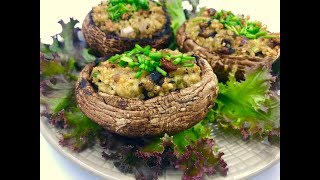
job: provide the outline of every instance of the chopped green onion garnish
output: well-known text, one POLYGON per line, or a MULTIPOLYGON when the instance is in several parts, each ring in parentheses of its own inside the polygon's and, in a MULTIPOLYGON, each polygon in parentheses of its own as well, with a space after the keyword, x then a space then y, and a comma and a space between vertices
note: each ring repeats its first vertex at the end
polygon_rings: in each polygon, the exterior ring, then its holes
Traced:
POLYGON ((155 60, 160 60, 162 58, 162 54, 159 52, 150 52, 149 55, 149 57, 155 60))
POLYGON ((144 60, 141 55, 137 55, 137 56, 139 63, 144 63, 144 60))
POLYGON ((144 51, 144 47, 143 49, 140 45, 136 44, 135 43, 135 48, 142 52, 144 51))
POLYGON ((129 57, 124 56, 119 59, 126 62, 133 62, 133 59, 129 57))
POLYGON ((139 67, 140 69, 144 69, 146 65, 145 64, 141 64, 139 67))
POLYGON ((255 39, 257 37, 255 35, 247 33, 248 34, 245 34, 246 37, 250 39, 255 39))
POLYGON ((129 62, 128 65, 131 69, 132 68, 139 65, 139 63, 135 62, 129 62))
POLYGON ((135 10, 133 11, 137 11, 140 9, 149 9, 149 5, 147 0, 109 0, 108 8, 107 10, 110 16, 111 20, 116 21, 120 20, 121 16, 125 13, 129 12, 129 9, 125 6, 128 4, 135 10))
POLYGON ((137 79, 141 77, 142 73, 142 71, 138 71, 135 75, 135 79, 136 77, 137 79))
POLYGON ((179 55, 174 55, 170 57, 173 59, 180 58, 184 55, 182 54, 177 54, 179 55))
POLYGON ((277 38, 279 36, 271 35, 264 35, 266 36, 261 36, 261 38, 277 38))
POLYGON ((174 65, 177 65, 179 62, 180 64, 181 58, 177 58, 172 62, 174 65))
POLYGON ((193 64, 184 64, 183 67, 193 67, 195 65, 193 64))
POLYGON ((113 56, 108 59, 108 61, 112 62, 113 64, 115 61, 116 60, 122 55, 117 54, 113 56))
POLYGON ((97 70, 96 72, 95 72, 91 75, 95 78, 100 74, 97 70))
POLYGON ((187 56, 183 55, 185 56, 182 56, 182 59, 187 61, 191 60, 195 60, 195 57, 186 55, 187 56))
POLYGON ((161 68, 157 66, 156 68, 156 72, 157 71, 164 76, 168 75, 167 74, 167 72, 162 69, 161 68))
POLYGON ((267 35, 267 32, 265 31, 260 31, 256 34, 255 35, 257 38, 261 36, 267 35))

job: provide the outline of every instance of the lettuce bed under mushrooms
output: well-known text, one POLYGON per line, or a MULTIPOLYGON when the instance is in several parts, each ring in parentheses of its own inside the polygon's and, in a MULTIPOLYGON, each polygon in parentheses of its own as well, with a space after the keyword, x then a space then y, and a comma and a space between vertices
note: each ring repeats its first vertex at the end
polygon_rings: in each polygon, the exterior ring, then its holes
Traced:
MULTIPOLYGON (((252 135, 259 135, 263 137, 279 136, 279 109, 280 105, 278 96, 271 91, 270 87, 273 79, 268 70, 261 68, 247 74, 245 81, 237 82, 231 74, 229 81, 225 84, 219 83, 220 91, 216 104, 202 121, 191 128, 172 136, 166 134, 162 137, 150 138, 129 138, 109 133, 88 118, 80 111, 75 102, 74 87, 78 74, 85 64, 94 61, 99 62, 100 59, 91 54, 85 42, 80 40, 78 34, 81 30, 73 27, 79 21, 71 19, 69 23, 59 22, 62 26, 62 41, 58 41, 57 36, 53 36, 53 44, 44 44, 40 42, 40 102, 45 107, 41 114, 46 117, 51 124, 60 129, 62 134, 60 144, 79 152, 98 143, 107 151, 102 152, 102 157, 108 160, 112 160, 113 164, 123 173, 133 173, 137 179, 157 179, 164 168, 173 168, 183 171, 183 179, 201 179, 204 174, 210 175, 218 172, 222 175, 226 175, 229 168, 222 158, 223 152, 218 152, 218 146, 210 135, 212 124, 218 124, 227 130, 235 129, 247 139, 252 135)), ((183 23, 184 18, 179 17, 179 24, 183 23)), ((166 3, 173 2, 164 0, 166 7, 171 8, 166 3)), ((174 10, 181 14, 182 10, 174 10)))

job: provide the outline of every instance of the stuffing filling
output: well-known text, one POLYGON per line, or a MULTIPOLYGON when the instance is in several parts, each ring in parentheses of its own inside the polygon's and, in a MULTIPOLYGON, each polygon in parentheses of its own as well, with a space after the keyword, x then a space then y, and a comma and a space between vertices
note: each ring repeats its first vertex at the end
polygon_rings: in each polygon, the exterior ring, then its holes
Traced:
POLYGON ((117 2, 113 2, 116 0, 111 0, 107 1, 104 1, 100 4, 92 9, 92 18, 95 24, 104 32, 108 34, 114 34, 120 37, 133 38, 151 38, 155 33, 163 31, 167 21, 163 7, 155 2, 146 0, 136 1, 132 4, 131 4, 124 0, 117 0, 117 2), (145 4, 139 5, 134 3, 139 2, 145 2, 145 4))
POLYGON ((280 47, 280 37, 278 33, 269 33, 266 26, 257 21, 249 21, 249 16, 245 17, 242 15, 234 15, 232 12, 223 10, 219 12, 213 9, 206 9, 201 15, 191 19, 186 22, 186 33, 187 37, 195 41, 200 46, 208 48, 211 52, 215 52, 224 55, 251 57, 264 57, 269 56, 273 57, 278 55, 278 50, 280 47))
POLYGON ((127 98, 148 99, 157 96, 163 96, 175 91, 189 87, 197 82, 201 81, 201 69, 196 63, 196 58, 187 54, 183 54, 178 51, 174 51, 166 49, 157 51, 149 46, 144 48, 137 45, 136 48, 121 55, 116 55, 101 63, 98 66, 94 67, 91 74, 93 83, 97 85, 99 93, 105 93, 127 98), (140 53, 136 50, 140 48, 140 53))

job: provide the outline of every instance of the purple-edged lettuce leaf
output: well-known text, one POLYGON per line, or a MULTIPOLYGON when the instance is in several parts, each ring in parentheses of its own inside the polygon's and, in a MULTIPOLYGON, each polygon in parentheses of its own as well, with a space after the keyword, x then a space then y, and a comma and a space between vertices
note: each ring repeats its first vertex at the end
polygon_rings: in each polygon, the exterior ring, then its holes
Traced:
POLYGON ((194 146, 187 145, 186 152, 181 155, 178 160, 176 167, 184 171, 183 179, 203 179, 203 174, 211 175, 220 172, 223 176, 227 175, 228 167, 224 160, 221 157, 225 154, 221 152, 214 152, 215 147, 215 143, 213 139, 205 138, 201 138, 196 142, 194 146))
POLYGON ((59 143, 76 151, 80 151, 89 146, 92 146, 95 142, 97 134, 101 132, 102 128, 85 116, 77 106, 74 93, 74 88, 78 73, 87 63, 94 61, 96 57, 90 54, 86 44, 80 37, 81 33, 80 29, 74 26, 79 22, 71 18, 67 24, 61 20, 59 23, 62 27, 62 32, 59 34, 62 39, 58 41, 58 35, 52 36, 53 40, 52 44, 45 44, 40 42, 40 102, 45 108, 40 114, 48 118, 49 122, 59 128, 64 129, 62 132, 62 138, 59 143))
POLYGON ((76 108, 72 108, 69 110, 64 112, 67 128, 65 128, 66 132, 64 133, 63 134, 63 139, 60 140, 60 144, 64 146, 66 146, 74 150, 79 152, 83 150, 87 147, 90 147, 94 145, 96 141, 99 134, 101 133, 102 129, 99 125, 92 121, 82 113, 78 107, 74 107, 76 108))
POLYGON ((274 79, 267 68, 260 68, 248 72, 245 76, 245 81, 237 82, 232 73, 226 83, 227 84, 219 83, 219 92, 215 107, 215 116, 217 121, 222 127, 235 129, 240 131, 244 139, 246 139, 253 135, 259 135, 259 137, 263 138, 267 136, 280 136, 280 100, 278 95, 270 90, 271 84, 274 79))
POLYGON ((223 154, 222 152, 218 153, 214 141, 210 136, 212 129, 210 123, 214 117, 214 111, 210 110, 205 118, 200 122, 191 128, 171 136, 165 135, 164 137, 156 139, 139 150, 139 153, 151 156, 158 156, 163 154, 167 148, 173 150, 173 155, 177 157, 177 161, 170 163, 180 170, 184 171, 183 179, 202 179, 204 174, 213 174, 219 171, 222 175, 226 175, 228 169, 226 164, 221 157, 223 154), (216 148, 216 152, 212 151, 216 148))

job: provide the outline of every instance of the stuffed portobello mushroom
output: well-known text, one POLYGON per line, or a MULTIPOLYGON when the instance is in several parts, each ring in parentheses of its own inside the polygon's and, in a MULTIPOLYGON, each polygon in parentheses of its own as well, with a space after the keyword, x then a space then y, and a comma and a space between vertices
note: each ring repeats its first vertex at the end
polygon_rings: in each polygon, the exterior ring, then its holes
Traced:
POLYGON ((146 0, 133 1, 127 0, 111 0, 107 1, 103 1, 97 6, 92 8, 92 9, 88 14, 83 22, 82 29, 85 40, 92 49, 101 55, 113 55, 118 53, 122 53, 125 51, 133 48, 135 44, 146 45, 151 45, 151 47, 158 49, 164 48, 168 46, 172 33, 170 26, 171 24, 169 17, 163 7, 157 2, 146 0))
POLYGON ((226 81, 229 73, 233 70, 237 79, 240 80, 244 78, 244 74, 248 69, 252 69, 261 66, 271 67, 272 63, 280 56, 280 37, 279 33, 270 33, 265 25, 257 21, 249 21, 249 16, 244 17, 244 15, 235 15, 230 11, 226 11, 222 10, 218 12, 213 8, 205 10, 197 16, 186 21, 179 29, 177 35, 177 43, 180 49, 184 52, 188 52, 190 51, 207 60, 212 67, 219 80, 226 81))
POLYGON ((76 86, 76 97, 78 105, 84 114, 107 130, 121 135, 133 137, 161 135, 165 133, 172 134, 185 130, 193 126, 206 116, 208 111, 213 105, 218 93, 217 79, 208 62, 202 58, 195 56, 190 53, 185 54, 167 49, 157 50, 149 46, 143 47, 136 45, 135 48, 120 55, 116 54, 105 61, 98 63, 92 63, 86 66, 80 73, 76 86))

